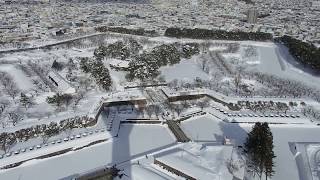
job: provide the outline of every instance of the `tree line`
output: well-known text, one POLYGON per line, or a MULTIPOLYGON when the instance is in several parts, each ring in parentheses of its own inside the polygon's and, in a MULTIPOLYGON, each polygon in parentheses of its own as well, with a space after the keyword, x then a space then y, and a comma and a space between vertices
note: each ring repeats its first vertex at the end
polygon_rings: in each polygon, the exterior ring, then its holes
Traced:
POLYGON ((272 34, 268 33, 258 32, 244 32, 240 31, 234 32, 230 31, 218 30, 198 29, 199 28, 192 29, 182 28, 184 29, 176 28, 167 28, 165 32, 165 36, 172 37, 181 38, 202 39, 207 39, 228 40, 236 40, 238 41, 243 40, 264 41, 273 40, 273 38, 272 34))
POLYGON ((135 29, 131 29, 122 27, 114 27, 102 26, 100 27, 96 27, 95 30, 99 32, 114 32, 124 34, 138 35, 143 36, 156 36, 159 34, 154 30, 146 30, 142 28, 135 29))
POLYGON ((253 32, 231 31, 218 30, 200 29, 196 28, 194 29, 182 28, 184 29, 178 28, 167 28, 165 32, 165 36, 172 37, 180 38, 203 39, 229 40, 234 40, 238 41, 242 40, 263 41, 274 41, 283 43, 289 50, 290 53, 300 62, 305 66, 307 66, 319 72, 320 68, 320 48, 318 48, 314 45, 294 38, 286 35, 278 38, 273 38, 272 34, 268 33, 258 32, 253 32))
POLYGON ((74 117, 62 120, 59 122, 51 122, 48 124, 42 124, 36 125, 31 127, 18 130, 14 132, 2 132, 0 135, 0 150, 2 150, 6 152, 8 152, 13 145, 20 141, 27 141, 32 138, 37 137, 41 137, 43 141, 43 143, 47 143, 50 137, 54 136, 62 132, 68 132, 69 136, 72 131, 72 129, 76 128, 80 128, 92 126, 96 124, 96 119, 88 117, 89 116, 78 116, 74 117))
POLYGON ((275 40, 282 43, 289 49, 290 54, 294 56, 296 60, 297 60, 302 63, 305 67, 307 66, 314 70, 315 70, 320 73, 320 48, 317 48, 315 45, 307 43, 289 36, 284 36, 275 40))

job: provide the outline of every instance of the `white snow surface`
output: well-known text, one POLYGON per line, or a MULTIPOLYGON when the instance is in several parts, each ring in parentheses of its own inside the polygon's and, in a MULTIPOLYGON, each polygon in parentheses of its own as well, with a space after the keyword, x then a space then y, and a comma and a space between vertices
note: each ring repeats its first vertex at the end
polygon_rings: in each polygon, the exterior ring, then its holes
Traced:
POLYGON ((0 173, 1 179, 19 179, 23 180, 38 179, 54 180, 78 173, 86 172, 88 170, 105 165, 124 162, 140 154, 154 150, 175 143, 175 139, 171 135, 166 127, 158 125, 122 125, 120 128, 119 137, 99 144, 94 145, 89 148, 85 148, 74 152, 73 151, 59 156, 40 160, 32 160, 15 168, 7 170, 1 170, 0 173), (147 136, 144 134, 150 134, 147 136))
POLYGON ((1 64, 0 67, 0 71, 6 72, 7 73, 12 76, 13 79, 18 86, 18 88, 22 90, 27 92, 28 91, 34 88, 34 86, 31 81, 26 75, 23 71, 15 67, 14 65, 10 64, 1 64))
POLYGON ((159 157, 156 157, 156 159, 163 163, 172 167, 184 173, 197 179, 206 180, 218 180, 222 178, 230 180, 232 179, 232 175, 228 170, 226 164, 227 160, 231 158, 232 146, 202 146, 199 144, 187 144, 181 149, 175 149, 172 151, 162 153, 159 157))
POLYGON ((183 80, 188 81, 192 81, 197 77, 204 80, 209 80, 209 78, 208 74, 204 73, 194 59, 185 59, 187 60, 183 60, 178 64, 176 64, 172 66, 168 66, 162 67, 160 68, 161 74, 165 77, 166 81, 170 82, 171 81, 175 79, 183 80))

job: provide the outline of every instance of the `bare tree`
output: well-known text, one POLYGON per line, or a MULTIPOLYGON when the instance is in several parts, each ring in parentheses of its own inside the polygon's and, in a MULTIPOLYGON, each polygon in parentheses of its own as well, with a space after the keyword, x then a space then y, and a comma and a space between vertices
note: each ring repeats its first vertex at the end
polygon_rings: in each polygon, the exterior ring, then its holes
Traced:
POLYGON ((206 107, 210 106, 209 105, 209 101, 206 97, 204 100, 198 102, 198 105, 201 109, 202 110, 206 107))
POLYGON ((13 82, 7 87, 6 91, 9 96, 13 99, 15 99, 15 98, 19 93, 20 92, 18 88, 17 87, 16 83, 14 82, 13 82))
POLYGON ((4 113, 6 108, 9 106, 9 102, 5 101, 1 102, 0 103, 0 117, 1 117, 3 113, 4 113))
POLYGON ((152 105, 150 105, 145 108, 145 109, 149 117, 150 119, 151 117, 154 112, 154 106, 152 105))
POLYGON ((50 138, 50 135, 46 133, 44 133, 41 135, 42 141, 43 142, 41 143, 46 144, 50 138))
POLYGON ((8 95, 14 99, 18 94, 19 92, 19 90, 17 86, 12 77, 8 74, 4 72, 1 72, 0 75, 0 80, 4 88, 4 90, 8 95))
POLYGON ((23 120, 22 119, 22 117, 21 113, 17 112, 9 112, 8 115, 9 121, 11 121, 14 127, 19 121, 23 120))
POLYGON ((203 71, 205 71, 207 67, 208 63, 208 60, 203 58, 200 60, 200 66, 203 71))
POLYGON ((9 133, 3 132, 5 133, 1 133, 0 136, 0 146, 2 150, 6 153, 8 152, 14 143, 16 143, 16 139, 12 133, 11 134, 9 133))
POLYGON ((154 105, 154 111, 156 116, 158 117, 161 112, 161 109, 159 105, 154 105))
POLYGON ((176 104, 175 106, 174 104, 174 109, 176 112, 179 117, 182 111, 183 111, 184 107, 182 104, 176 104))
POLYGON ((90 86, 92 82, 92 79, 91 81, 90 77, 86 78, 84 78, 80 79, 79 84, 81 88, 82 86, 82 90, 83 89, 86 91, 88 91, 88 89, 90 86))
POLYGON ((240 86, 241 82, 241 78, 240 74, 237 74, 234 78, 234 82, 236 89, 236 91, 237 93, 240 86))
POLYGON ((22 93, 20 95, 20 101, 21 105, 25 107, 26 111, 28 108, 29 107, 33 104, 33 100, 32 97, 28 97, 26 94, 22 93))

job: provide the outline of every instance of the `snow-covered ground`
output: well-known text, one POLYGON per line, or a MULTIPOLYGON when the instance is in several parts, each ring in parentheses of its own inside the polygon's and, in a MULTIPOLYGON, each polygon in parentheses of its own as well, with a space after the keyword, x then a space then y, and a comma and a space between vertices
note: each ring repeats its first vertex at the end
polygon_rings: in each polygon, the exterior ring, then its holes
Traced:
MULTIPOLYGON (((276 158, 275 159, 275 175, 270 179, 277 180, 286 179, 297 180, 301 179, 300 177, 295 158, 295 154, 291 153, 289 142, 314 142, 318 144, 319 140, 318 136, 320 135, 319 127, 314 125, 290 125, 270 125, 273 134, 276 158)), ((218 120, 211 117, 205 116, 201 117, 187 120, 181 123, 182 128, 188 136, 195 140, 204 141, 217 141, 222 143, 223 137, 228 137, 233 142, 237 145, 241 145, 245 140, 247 134, 250 130, 253 125, 243 124, 224 123, 218 120)))
POLYGON ((0 71, 6 72, 7 73, 12 76, 14 80, 20 89, 27 92, 28 91, 34 88, 35 88, 33 84, 30 80, 30 79, 26 77, 27 75, 21 70, 15 67, 11 64, 1 64, 0 67, 0 71))
POLYGON ((230 161, 233 146, 203 146, 200 144, 187 144, 182 147, 184 149, 175 149, 171 151, 165 152, 155 156, 157 160, 182 172, 188 175, 197 179, 200 179, 207 180, 205 179, 218 180, 222 178, 226 179, 232 179, 232 175, 227 168, 227 163, 229 159, 230 161))
POLYGON ((27 180, 34 179, 50 179, 54 180, 78 173, 85 172, 91 169, 102 166, 116 164, 127 161, 138 155, 142 155, 175 143, 175 138, 171 135, 166 127, 158 125, 121 125, 119 135, 118 137, 99 144, 94 145, 77 151, 72 151, 56 157, 38 160, 32 160, 12 169, 0 171, 1 178, 6 179, 23 179, 27 180))
POLYGON ((257 71, 275 75, 281 77, 300 81, 309 85, 309 86, 313 86, 319 88, 320 86, 320 80, 319 76, 314 74, 309 70, 305 68, 292 57, 288 51, 287 48, 281 45, 265 42, 267 43, 255 42, 242 42, 242 47, 245 46, 245 47, 249 45, 255 47, 258 54, 257 56, 249 57, 244 57, 243 51, 238 52, 240 53, 230 54, 224 55, 227 59, 231 60, 235 58, 241 62, 246 64, 246 68, 247 68, 251 71, 257 71))
POLYGON ((198 63, 197 64, 196 59, 186 59, 184 60, 183 60, 178 64, 172 66, 168 66, 160 68, 161 73, 168 82, 169 82, 175 79, 187 81, 194 81, 195 78, 199 78, 205 80, 211 79, 210 78, 210 76, 204 72, 202 70, 198 63))

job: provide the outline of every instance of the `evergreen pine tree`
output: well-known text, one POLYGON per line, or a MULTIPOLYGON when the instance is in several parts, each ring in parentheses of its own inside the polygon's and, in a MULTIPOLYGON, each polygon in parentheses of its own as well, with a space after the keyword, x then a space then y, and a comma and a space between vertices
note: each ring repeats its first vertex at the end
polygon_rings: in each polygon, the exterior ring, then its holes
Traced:
POLYGON ((266 176, 267 177, 265 178, 270 177, 274 174, 274 169, 273 171, 274 164, 273 160, 276 156, 274 155, 273 148, 273 137, 269 127, 267 123, 263 123, 257 122, 250 133, 249 133, 245 143, 244 146, 244 152, 246 153, 247 157, 247 163, 248 167, 252 169, 254 173, 258 175, 261 180, 261 178, 264 172, 266 176))
POLYGON ((266 136, 266 148, 267 146, 266 161, 264 163, 265 170, 264 171, 266 179, 267 180, 268 177, 272 177, 273 176, 275 172, 273 168, 274 167, 274 163, 273 159, 276 157, 273 150, 274 145, 273 144, 273 137, 272 133, 269 128, 267 123, 262 124, 267 127, 264 128, 266 136))
POLYGON ((61 71, 63 69, 63 65, 55 60, 54 61, 51 68, 58 70, 56 71, 61 71))

